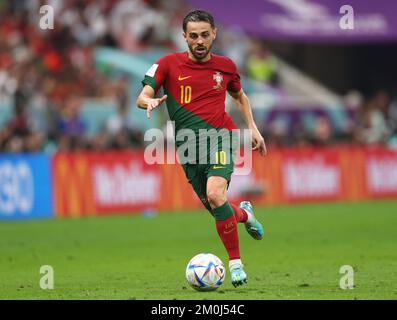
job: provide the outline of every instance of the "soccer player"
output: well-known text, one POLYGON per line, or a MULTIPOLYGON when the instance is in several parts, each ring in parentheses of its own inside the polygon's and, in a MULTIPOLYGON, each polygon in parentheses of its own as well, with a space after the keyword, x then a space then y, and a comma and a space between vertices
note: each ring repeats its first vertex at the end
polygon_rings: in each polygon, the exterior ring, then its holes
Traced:
MULTIPOLYGON (((263 157, 266 153, 266 148, 264 140, 257 128, 253 118, 249 100, 241 87, 240 78, 235 64, 231 59, 211 53, 211 49, 217 33, 213 17, 206 11, 196 10, 187 14, 183 21, 183 35, 189 51, 169 54, 161 58, 148 70, 142 83, 144 87, 137 99, 137 107, 147 110, 147 117, 150 118, 150 113, 165 101, 167 106, 170 119, 175 122, 175 131, 176 135, 184 129, 190 129, 199 135, 195 141, 199 144, 204 142, 198 133, 203 129, 219 132, 223 131, 221 142, 205 150, 205 159, 210 161, 202 161, 203 155, 199 153, 193 160, 182 164, 185 173, 189 182, 207 210, 214 216, 218 234, 226 249, 229 257, 229 266, 232 284, 236 287, 247 282, 247 277, 240 256, 237 223, 244 223, 247 231, 255 240, 262 240, 264 232, 262 225, 255 217, 251 203, 243 200, 238 206, 228 202, 226 193, 229 185, 234 165, 233 161, 237 146, 232 143, 225 147, 223 143, 225 137, 224 132, 229 132, 231 137, 236 126, 225 110, 226 91, 230 94, 247 126, 251 129, 253 150, 257 150, 263 157), (155 94, 163 86, 165 95, 160 98, 155 98, 155 94)), ((176 139, 176 146, 179 147, 182 143, 176 139)))

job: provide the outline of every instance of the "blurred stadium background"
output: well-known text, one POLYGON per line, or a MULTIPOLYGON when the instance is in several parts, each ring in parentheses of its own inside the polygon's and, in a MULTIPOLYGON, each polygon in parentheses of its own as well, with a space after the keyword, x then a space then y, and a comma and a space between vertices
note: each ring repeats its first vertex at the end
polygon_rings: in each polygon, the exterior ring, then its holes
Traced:
MULTIPOLYGON (((269 154, 264 160, 254 157, 253 170, 249 175, 236 175, 230 187, 230 197, 235 201, 248 197, 258 205, 268 207, 305 202, 353 202, 397 198, 397 41, 396 2, 387 0, 371 1, 349 0, 355 15, 354 30, 342 30, 339 26, 341 1, 321 0, 284 1, 280 0, 221 1, 199 0, 62 0, 0 0, 0 220, 73 217, 140 213, 146 216, 201 208, 181 169, 172 165, 148 165, 143 161, 144 133, 148 128, 165 128, 168 116, 164 108, 158 109, 148 121, 145 112, 136 108, 135 101, 144 74, 154 61, 168 52, 186 50, 182 35, 182 18, 192 8, 206 9, 213 13, 219 28, 214 52, 233 58, 241 72, 244 88, 251 100, 254 116, 265 138, 269 154), (42 30, 39 26, 41 6, 47 4, 54 8, 54 29, 42 30)), ((239 125, 244 127, 236 111, 228 99, 226 108, 239 125)), ((393 200, 386 211, 397 210, 393 200)))
MULTIPOLYGON (((255 118, 265 138, 270 152, 267 161, 254 161, 254 170, 250 176, 236 176, 231 187, 231 195, 236 198, 243 193, 254 193, 260 203, 281 203, 303 200, 347 200, 397 196, 397 156, 393 150, 397 148, 397 62, 397 27, 390 14, 396 10, 394 2, 382 1, 373 6, 370 1, 352 1, 356 19, 353 31, 339 29, 340 5, 331 1, 304 1, 299 5, 283 1, 253 1, 245 6, 246 14, 240 16, 238 0, 225 9, 226 2, 196 1, 151 1, 135 0, 113 1, 4 1, 0 3, 1 24, 0 35, 0 126, 1 218, 30 217, 36 215, 75 215, 108 212, 131 212, 147 208, 171 210, 200 207, 183 176, 166 166, 145 166, 142 159, 145 130, 152 127, 163 128, 168 116, 164 108, 158 110, 151 121, 134 104, 144 73, 157 58, 168 52, 186 50, 181 33, 181 21, 190 7, 201 7, 212 11, 221 29, 214 50, 235 60, 241 72, 245 89, 251 100, 255 118), (40 5, 49 4, 54 8, 54 29, 40 30, 40 5), (178 186, 166 188, 176 177, 180 178, 178 186)), ((228 109, 236 121, 243 127, 235 108, 228 103, 228 109)))

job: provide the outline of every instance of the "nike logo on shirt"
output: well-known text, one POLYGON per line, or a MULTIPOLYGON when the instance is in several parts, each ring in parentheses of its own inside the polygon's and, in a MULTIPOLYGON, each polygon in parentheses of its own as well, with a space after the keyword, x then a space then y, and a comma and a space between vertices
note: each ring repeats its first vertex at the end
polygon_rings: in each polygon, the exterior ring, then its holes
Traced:
POLYGON ((182 81, 191 77, 192 76, 189 76, 183 77, 179 75, 178 80, 181 81, 182 81))

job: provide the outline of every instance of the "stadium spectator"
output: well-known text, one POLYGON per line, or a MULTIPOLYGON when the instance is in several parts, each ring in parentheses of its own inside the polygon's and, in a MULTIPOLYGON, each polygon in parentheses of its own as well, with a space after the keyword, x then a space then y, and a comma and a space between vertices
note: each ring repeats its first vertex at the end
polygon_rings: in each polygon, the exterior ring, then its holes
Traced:
POLYGON ((215 44, 214 50, 219 51, 220 54, 225 54, 229 56, 236 64, 239 69, 245 72, 247 65, 246 65, 250 47, 250 42, 248 37, 243 34, 243 32, 238 29, 234 29, 230 30, 222 30, 222 34, 220 35, 219 39, 215 44))
POLYGON ((397 145, 397 99, 395 98, 391 100, 387 113, 387 124, 389 129, 390 135, 389 144, 394 147, 396 147, 397 145))
POLYGON ((106 123, 106 130, 109 142, 109 147, 115 149, 125 149, 133 147, 142 147, 143 136, 139 129, 134 126, 129 114, 130 110, 129 102, 129 98, 127 94, 129 86, 129 80, 123 77, 116 85, 116 90, 115 90, 117 105, 117 112, 108 119, 106 123))
POLYGON ((18 101, 15 105, 15 109, 14 116, 10 119, 6 125, 0 132, 0 147, 7 152, 34 152, 41 151, 43 142, 43 135, 32 128, 31 122, 28 117, 26 111, 26 106, 23 101, 18 101))
POLYGON ((332 126, 328 118, 324 117, 317 117, 315 121, 314 129, 310 140, 311 144, 315 146, 325 146, 329 145, 332 141, 333 140, 332 131, 332 126))
POLYGON ((251 42, 250 52, 248 54, 246 65, 247 74, 251 79, 255 80, 271 85, 278 85, 278 78, 276 62, 268 50, 264 45, 262 41, 258 39, 253 39, 251 42))
POLYGON ((68 151, 72 150, 81 149, 85 147, 85 142, 84 136, 86 129, 86 125, 80 116, 81 98, 76 96, 70 96, 66 101, 65 106, 62 108, 56 123, 56 135, 59 145, 59 151, 68 151))
POLYGON ((90 150, 97 152, 102 152, 108 150, 110 146, 109 136, 107 132, 104 130, 103 130, 92 139, 90 147, 90 150))
POLYGON ((262 127, 262 133, 267 140, 269 145, 271 145, 274 147, 279 147, 288 145, 288 124, 282 118, 278 118, 273 121, 272 122, 269 126, 270 127, 262 127))
POLYGON ((131 125, 131 122, 128 115, 129 111, 128 98, 127 93, 128 87, 128 83, 124 78, 124 81, 119 84, 116 96, 117 102, 117 112, 107 120, 106 124, 106 128, 107 132, 111 135, 116 135, 119 131, 123 129, 123 128, 130 129, 131 125))
POLYGON ((356 138, 360 143, 367 144, 376 144, 385 142, 390 135, 390 131, 388 127, 386 118, 390 101, 390 97, 385 90, 378 91, 365 102, 359 114, 358 121, 358 125, 356 131, 356 138))

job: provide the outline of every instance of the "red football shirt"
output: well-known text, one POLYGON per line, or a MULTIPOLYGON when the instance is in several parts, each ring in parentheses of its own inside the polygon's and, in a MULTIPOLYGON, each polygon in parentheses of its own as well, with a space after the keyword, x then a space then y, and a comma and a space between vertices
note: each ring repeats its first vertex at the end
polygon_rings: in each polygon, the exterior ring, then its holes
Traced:
POLYGON ((161 58, 148 70, 142 83, 145 85, 150 85, 157 92, 162 86, 168 97, 166 103, 171 121, 175 121, 176 130, 187 128, 194 130, 211 128, 232 130, 237 128, 230 116, 226 113, 225 108, 226 91, 238 92, 241 88, 240 78, 235 63, 229 58, 214 54, 211 54, 210 60, 203 62, 195 62, 188 57, 188 52, 182 52, 169 54, 161 58))

